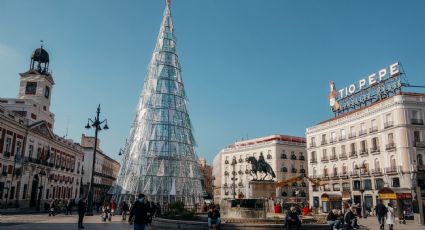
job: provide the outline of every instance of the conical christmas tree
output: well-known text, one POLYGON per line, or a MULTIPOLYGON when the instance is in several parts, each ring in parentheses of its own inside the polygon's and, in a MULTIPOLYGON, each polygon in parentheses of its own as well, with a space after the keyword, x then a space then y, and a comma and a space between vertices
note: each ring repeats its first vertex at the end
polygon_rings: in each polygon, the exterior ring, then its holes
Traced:
POLYGON ((182 201, 187 205, 192 205, 200 202, 203 194, 201 183, 201 175, 197 161, 197 157, 194 148, 195 142, 192 132, 192 127, 186 105, 187 100, 181 75, 181 69, 176 48, 176 41, 169 1, 167 1, 163 19, 155 48, 148 69, 133 125, 124 152, 121 170, 117 180, 117 186, 122 194, 131 194, 144 193, 152 201, 163 203, 182 201))

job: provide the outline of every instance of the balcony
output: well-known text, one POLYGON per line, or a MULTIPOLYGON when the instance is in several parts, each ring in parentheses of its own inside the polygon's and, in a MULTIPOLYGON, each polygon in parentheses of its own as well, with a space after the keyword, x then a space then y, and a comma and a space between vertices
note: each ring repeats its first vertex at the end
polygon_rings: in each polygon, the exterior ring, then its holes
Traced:
POLYGON ((340 178, 344 178, 342 179, 347 178, 348 178, 348 173, 346 172, 341 172, 340 174, 340 178))
POLYGON ((420 148, 425 148, 425 142, 423 141, 415 141, 414 144, 415 147, 420 148))
POLYGON ((300 160, 304 161, 305 159, 305 158, 302 154, 299 158, 299 160, 300 160))
POLYGON ((354 133, 350 133, 348 136, 349 139, 355 138, 356 136, 356 134, 354 133))
POLYGON ((327 143, 327 141, 325 139, 321 141, 321 145, 326 145, 327 143))
POLYGON ((334 179, 338 179, 339 177, 338 173, 333 173, 332 175, 331 173, 331 178, 334 179))
POLYGON ((359 132, 359 136, 366 135, 367 134, 367 130, 365 128, 364 130, 360 130, 359 132))
POLYGON ((356 151, 352 151, 349 153, 349 157, 351 158, 355 158, 358 157, 357 152, 356 151))
POLYGON ((423 119, 411 119, 411 124, 416 125, 424 125, 423 119))
POLYGON ((353 177, 359 177, 359 173, 356 171, 352 171, 351 173, 350 171, 350 176, 353 177))
POLYGON ((384 125, 384 129, 386 129, 394 126, 394 122, 392 121, 387 121, 389 122, 385 122, 384 125))
POLYGON ((381 175, 382 173, 382 169, 380 168, 374 168, 376 169, 372 169, 371 171, 373 175, 381 175))
POLYGON ((5 158, 9 158, 11 155, 11 153, 6 151, 6 152, 3 153, 3 157, 5 158))
POLYGON ((396 148, 396 146, 394 142, 390 143, 386 145, 386 150, 392 150, 396 148))
POLYGON ((360 152, 360 156, 367 156, 369 154, 367 149, 361 149, 360 152))
POLYGON ((389 167, 385 168, 385 172, 388 174, 393 173, 397 173, 397 167, 395 166, 391 166, 393 167, 389 167))
POLYGON ((342 160, 347 159, 347 154, 345 153, 343 153, 339 155, 339 159, 342 160))
POLYGON ((329 162, 329 158, 326 156, 321 158, 321 162, 329 162))
POLYGON ((316 143, 315 142, 311 142, 313 143, 310 143, 310 147, 316 147, 316 143))
POLYGON ((337 142, 337 138, 335 137, 336 138, 331 138, 330 141, 330 143, 334 143, 337 142))
POLYGON ((336 155, 332 155, 330 158, 331 161, 337 161, 338 159, 337 155, 335 154, 336 155))
POLYGON ((310 163, 317 163, 317 159, 316 158, 312 158, 311 160, 310 158, 310 163))
POLYGON ((373 133, 378 131, 378 127, 376 126, 374 126, 369 129, 369 133, 373 133))
POLYGON ((379 154, 380 153, 380 149, 376 146, 371 148, 370 149, 371 154, 379 154))
POLYGON ((344 135, 345 136, 340 136, 339 139, 339 141, 343 141, 346 140, 346 136, 344 135))
POLYGON ((292 168, 291 171, 293 173, 297 173, 297 169, 296 168, 292 168))
POLYGON ((368 170, 360 170, 360 174, 363 176, 365 176, 370 175, 370 171, 368 170))
POLYGON ((329 175, 328 174, 324 174, 321 178, 323 180, 329 180, 329 175))

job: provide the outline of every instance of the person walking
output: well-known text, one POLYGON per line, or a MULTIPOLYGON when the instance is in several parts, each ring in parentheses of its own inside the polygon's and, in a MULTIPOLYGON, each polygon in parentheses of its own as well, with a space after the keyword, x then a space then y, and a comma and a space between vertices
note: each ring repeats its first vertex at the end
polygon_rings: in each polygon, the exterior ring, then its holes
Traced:
POLYGON ((121 206, 122 220, 125 221, 127 216, 127 213, 129 209, 129 207, 125 201, 122 201, 121 206))
POLYGON ((138 195, 138 198, 136 202, 132 206, 130 211, 129 222, 130 224, 134 223, 134 230, 145 230, 146 225, 148 224, 148 220, 149 204, 144 194, 142 194, 142 193, 138 195))
POLYGON ((378 204, 377 204, 375 209, 376 215, 377 216, 380 227, 380 229, 384 229, 385 221, 385 217, 387 214, 387 209, 383 203, 382 199, 381 201, 380 199, 378 204))
POLYGON ((393 226, 395 222, 395 217, 394 210, 392 203, 388 203, 388 207, 387 218, 386 222, 389 226, 389 229, 392 230, 393 230, 393 226))
POLYGON ((79 214, 78 223, 78 228, 80 229, 84 229, 83 223, 83 219, 86 211, 87 209, 87 204, 86 197, 82 197, 78 202, 78 216, 79 214))

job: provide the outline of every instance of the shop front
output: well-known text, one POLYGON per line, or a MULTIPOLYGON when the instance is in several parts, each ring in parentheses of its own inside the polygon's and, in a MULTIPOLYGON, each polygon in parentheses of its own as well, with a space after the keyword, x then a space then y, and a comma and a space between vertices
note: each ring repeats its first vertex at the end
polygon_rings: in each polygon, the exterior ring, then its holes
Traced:
POLYGON ((405 218, 409 220, 413 220, 413 211, 412 194, 410 193, 396 193, 397 201, 397 207, 399 211, 399 215, 402 216, 404 212, 404 214, 405 218))
POLYGON ((321 197, 322 205, 322 212, 327 213, 331 211, 333 209, 341 209, 342 201, 342 196, 340 195, 332 194, 328 194, 324 193, 321 197))

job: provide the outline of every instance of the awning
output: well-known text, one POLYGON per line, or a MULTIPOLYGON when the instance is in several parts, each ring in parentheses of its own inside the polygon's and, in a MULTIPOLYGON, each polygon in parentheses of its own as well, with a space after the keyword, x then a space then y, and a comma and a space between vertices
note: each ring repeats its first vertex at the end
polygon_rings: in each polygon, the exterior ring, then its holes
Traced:
POLYGON ((389 188, 387 187, 386 187, 382 188, 382 189, 378 191, 378 199, 385 200, 397 200, 397 196, 395 192, 389 188))
POLYGON ((342 196, 333 194, 328 194, 324 193, 323 195, 322 193, 321 200, 323 202, 329 202, 338 201, 342 201, 342 196))

